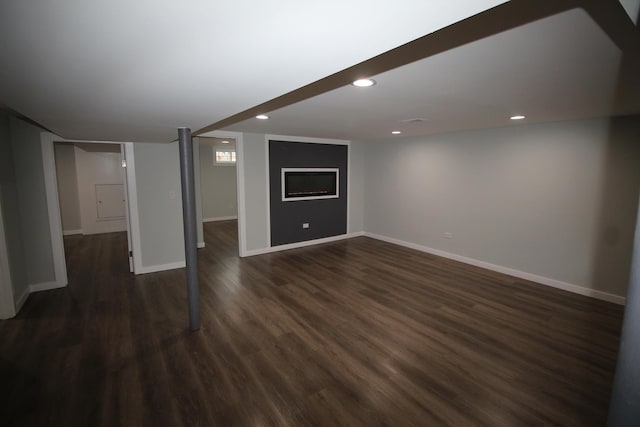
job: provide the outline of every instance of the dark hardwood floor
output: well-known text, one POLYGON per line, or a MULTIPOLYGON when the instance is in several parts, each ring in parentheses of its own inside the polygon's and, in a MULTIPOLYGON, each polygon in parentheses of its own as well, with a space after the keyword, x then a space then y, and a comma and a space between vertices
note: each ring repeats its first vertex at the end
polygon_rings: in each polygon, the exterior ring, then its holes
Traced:
POLYGON ((124 233, 65 238, 70 283, 68 288, 32 294, 17 318, 0 322, 0 423, 4 426, 401 426, 408 425, 431 426, 605 426, 623 308, 363 237, 329 244, 243 259, 237 257, 236 221, 205 224, 206 248, 200 250, 202 329, 196 333, 187 332, 186 289, 183 269, 134 277, 129 274, 124 233))

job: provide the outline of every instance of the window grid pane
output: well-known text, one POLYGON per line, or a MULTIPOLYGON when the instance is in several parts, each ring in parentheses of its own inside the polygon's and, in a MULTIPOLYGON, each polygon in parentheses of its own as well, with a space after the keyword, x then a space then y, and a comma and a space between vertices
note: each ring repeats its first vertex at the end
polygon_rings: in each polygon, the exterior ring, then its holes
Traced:
POLYGON ((231 150, 216 150, 215 155, 215 163, 236 163, 236 152, 231 150))

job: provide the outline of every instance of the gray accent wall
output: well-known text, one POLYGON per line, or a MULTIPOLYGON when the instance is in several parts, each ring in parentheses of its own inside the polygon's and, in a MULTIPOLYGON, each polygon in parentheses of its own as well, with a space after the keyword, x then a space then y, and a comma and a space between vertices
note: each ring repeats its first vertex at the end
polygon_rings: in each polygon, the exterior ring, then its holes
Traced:
POLYGON ((57 179, 62 226, 64 232, 73 231, 77 231, 82 229, 82 224, 80 210, 75 152, 75 146, 71 143, 67 143, 55 142, 54 147, 57 179))
POLYGON ((410 138, 399 138, 366 142, 365 193, 364 225, 367 232, 586 288, 624 297, 628 281, 640 182, 640 119, 636 117, 587 120, 535 125, 520 124, 505 128, 410 138))
POLYGON ((178 143, 174 142, 170 144, 146 143, 134 143, 135 172, 138 208, 140 224, 141 256, 143 268, 172 268, 177 263, 184 263, 185 259, 179 163, 178 143))
POLYGON ((270 215, 271 242, 272 246, 288 244, 346 234, 347 230, 347 200, 349 196, 347 191, 348 173, 348 145, 310 143, 270 140, 269 145, 270 215), (338 186, 339 190, 339 198, 312 200, 282 201, 281 178, 281 168, 337 168, 339 172, 338 186), (303 224, 309 224, 308 228, 303 228, 303 224))

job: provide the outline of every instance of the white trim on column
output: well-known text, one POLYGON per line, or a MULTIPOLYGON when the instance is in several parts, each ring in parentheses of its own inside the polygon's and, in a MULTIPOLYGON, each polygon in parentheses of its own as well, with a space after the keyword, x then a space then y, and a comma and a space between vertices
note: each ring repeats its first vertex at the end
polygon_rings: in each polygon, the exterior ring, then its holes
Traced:
POLYGON ((52 251, 55 275, 54 286, 62 287, 68 284, 64 247, 57 182, 55 160, 54 147, 53 142, 58 138, 53 134, 49 132, 41 132, 41 144, 45 182, 46 195, 49 218, 49 224, 51 239, 52 251))
POLYGON ((265 180, 266 202, 266 236, 267 248, 272 248, 271 235, 271 227, 270 204, 270 160, 269 143, 271 135, 265 135, 265 180))
POLYGON ((201 170, 200 166, 201 162, 200 155, 200 144, 199 137, 192 137, 194 173, 194 177, 195 195, 196 213, 197 243, 197 248, 203 248, 205 245, 204 238, 203 219, 202 196, 201 170))
POLYGON ((245 184, 244 175, 245 165, 244 150, 243 133, 234 133, 236 136, 236 157, 237 197, 238 237, 239 241, 239 256, 242 257, 246 256, 247 247, 246 236, 246 218, 245 195, 245 184))
POLYGON ((139 274, 143 273, 142 258, 140 225, 138 206, 137 188, 136 181, 134 148, 133 143, 128 142, 123 144, 124 146, 127 165, 126 168, 126 180, 129 210, 129 214, 131 234, 132 249, 133 253, 134 274, 139 274))

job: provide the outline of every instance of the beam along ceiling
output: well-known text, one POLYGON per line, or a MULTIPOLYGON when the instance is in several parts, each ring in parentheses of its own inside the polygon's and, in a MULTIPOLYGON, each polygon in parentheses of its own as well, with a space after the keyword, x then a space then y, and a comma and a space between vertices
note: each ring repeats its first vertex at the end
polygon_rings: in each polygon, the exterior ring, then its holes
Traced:
POLYGON ((263 2, 252 0, 217 1, 119 0, 96 2, 73 0, 0 1, 0 103, 69 139, 166 142, 175 139, 176 128, 182 126, 198 129, 306 85, 403 44, 500 4, 503 0, 332 0, 309 2, 290 0, 263 2))
POLYGON ((404 137, 471 129, 614 115, 640 114, 640 68, 637 61, 626 58, 618 47, 583 9, 571 10, 523 25, 372 77, 378 84, 367 89, 348 85, 286 107, 269 112, 270 120, 249 119, 228 127, 224 130, 354 140, 390 138, 392 131, 401 131, 404 137), (527 115, 526 121, 514 122, 509 117, 518 114, 527 115))

